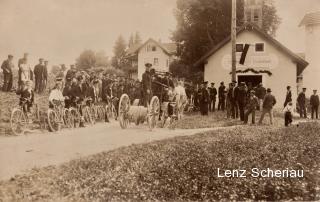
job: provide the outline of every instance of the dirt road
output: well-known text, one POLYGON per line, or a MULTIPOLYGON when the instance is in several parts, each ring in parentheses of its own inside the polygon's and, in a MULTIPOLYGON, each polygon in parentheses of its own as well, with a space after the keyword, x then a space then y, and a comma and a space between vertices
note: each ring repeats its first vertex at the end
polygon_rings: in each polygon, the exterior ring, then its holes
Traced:
POLYGON ((50 165, 57 165, 75 159, 105 151, 111 150, 122 146, 126 146, 137 143, 141 143, 173 137, 175 136, 190 135, 194 134, 198 132, 210 130, 210 129, 181 130, 179 129, 173 130, 156 128, 154 131, 149 131, 146 125, 140 126, 131 125, 128 129, 124 130, 120 129, 118 122, 113 122, 109 124, 104 124, 100 123, 93 126, 84 128, 85 129, 64 130, 58 133, 32 134, 23 136, 9 137, 0 137, 0 180, 8 179, 17 174, 21 174, 27 170, 37 167, 42 167, 50 165))

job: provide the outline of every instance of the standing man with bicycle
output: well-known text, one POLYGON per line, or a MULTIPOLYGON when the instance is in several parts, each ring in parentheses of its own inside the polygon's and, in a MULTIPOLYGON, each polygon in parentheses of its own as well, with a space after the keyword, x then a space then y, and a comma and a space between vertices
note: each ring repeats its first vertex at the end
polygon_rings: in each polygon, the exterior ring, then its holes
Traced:
POLYGON ((73 86, 72 90, 72 100, 76 108, 78 104, 80 107, 79 111, 81 116, 80 125, 80 127, 84 127, 84 119, 82 111, 82 109, 81 105, 85 98, 86 93, 87 91, 86 84, 84 82, 84 77, 81 75, 77 77, 77 84, 73 86))

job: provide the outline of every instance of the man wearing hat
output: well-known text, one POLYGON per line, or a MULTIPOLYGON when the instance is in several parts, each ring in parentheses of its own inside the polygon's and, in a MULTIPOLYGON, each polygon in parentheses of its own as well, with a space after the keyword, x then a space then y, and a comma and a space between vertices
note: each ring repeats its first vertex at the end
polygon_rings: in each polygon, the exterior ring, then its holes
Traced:
POLYGON ((74 64, 72 64, 71 66, 70 64, 70 68, 67 72, 66 75, 66 79, 69 78, 73 79, 74 78, 75 78, 76 73, 76 69, 74 64))
POLYGON ((304 88, 303 88, 302 92, 300 92, 297 99, 297 103, 299 107, 300 113, 300 118, 307 118, 306 103, 306 90, 308 89, 304 88))
POLYGON ((244 121, 244 112, 246 104, 247 92, 246 86, 245 82, 241 82, 240 85, 239 89, 237 93, 237 103, 239 108, 240 120, 243 121, 244 121))
POLYGON ((40 57, 39 62, 34 68, 35 84, 35 92, 40 92, 41 84, 42 70, 44 65, 43 61, 44 63, 44 59, 42 57, 41 59, 40 57))
POLYGON ((199 99, 200 109, 201 115, 208 115, 208 111, 209 97, 209 93, 207 89, 207 85, 208 83, 206 80, 201 86, 201 91, 199 99))
POLYGON ((266 114, 268 113, 270 117, 270 123, 272 126, 273 122, 273 108, 276 103, 276 98, 271 94, 271 90, 269 87, 267 90, 267 93, 264 98, 263 105, 263 110, 259 121, 259 125, 260 123, 261 125, 265 115, 266 114))
POLYGON ((217 93, 217 89, 215 87, 215 83, 212 82, 210 87, 209 88, 209 94, 210 98, 209 103, 209 108, 210 112, 215 112, 216 97, 217 93))
POLYGON ((48 61, 44 61, 44 65, 41 66, 39 70, 40 80, 40 84, 39 93, 41 93, 45 90, 47 85, 48 72, 47 68, 48 70, 48 61))
POLYGON ((219 103, 218 104, 218 110, 220 110, 224 111, 225 109, 225 88, 226 88, 223 81, 222 83, 221 81, 220 86, 218 90, 219 103))
POLYGON ((287 86, 287 91, 285 100, 284 105, 284 107, 286 107, 288 103, 292 101, 292 99, 291 86, 287 86))
POLYGON ((310 98, 311 112, 311 116, 313 120, 314 118, 314 114, 316 114, 316 119, 320 118, 318 116, 319 103, 320 105, 319 96, 317 94, 317 90, 313 90, 313 94, 310 98))
POLYGON ((249 97, 246 104, 246 109, 244 117, 244 124, 247 124, 248 122, 248 118, 251 113, 252 119, 252 124, 255 124, 255 113, 256 109, 259 104, 259 100, 258 99, 255 95, 255 91, 253 90, 251 90, 249 96, 249 97))
POLYGON ((8 92, 11 91, 12 87, 13 77, 12 69, 14 68, 13 60, 13 56, 12 55, 8 55, 8 59, 3 62, 1 66, 2 71, 3 69, 4 81, 2 89, 4 92, 8 92))
POLYGON ((150 63, 146 63, 145 65, 146 69, 142 76, 142 85, 144 101, 144 106, 146 107, 148 106, 150 101, 152 97, 152 77, 150 71, 151 66, 152 68, 152 64, 150 63))
POLYGON ((262 108, 263 102, 263 100, 266 94, 266 88, 262 85, 264 84, 260 83, 259 84, 255 91, 256 92, 255 94, 256 96, 259 100, 259 110, 262 111, 263 107, 262 108))

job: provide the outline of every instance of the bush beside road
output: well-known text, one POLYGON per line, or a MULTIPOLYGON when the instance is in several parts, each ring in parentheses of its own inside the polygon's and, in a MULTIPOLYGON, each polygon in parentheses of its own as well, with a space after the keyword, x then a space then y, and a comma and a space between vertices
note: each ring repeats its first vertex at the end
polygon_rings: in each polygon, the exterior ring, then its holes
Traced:
POLYGON ((187 137, 180 137, 144 144, 134 145, 72 161, 59 167, 50 167, 34 170, 29 174, 17 177, 0 183, 0 198, 15 201, 56 201, 67 201, 146 200, 172 200, 176 201, 195 200, 306 200, 319 200, 320 138, 319 134, 320 124, 316 123, 306 123, 288 128, 260 127, 249 127, 241 126, 234 128, 213 131, 187 137), (217 168, 224 169, 244 169, 249 170, 253 168, 266 169, 304 169, 304 178, 254 178, 250 177, 244 178, 217 178, 217 168))

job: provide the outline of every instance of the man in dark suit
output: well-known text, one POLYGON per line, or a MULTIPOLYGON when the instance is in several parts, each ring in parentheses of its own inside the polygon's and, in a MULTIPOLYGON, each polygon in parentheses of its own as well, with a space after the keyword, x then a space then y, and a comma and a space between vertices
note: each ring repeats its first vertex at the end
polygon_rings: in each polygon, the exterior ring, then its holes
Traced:
POLYGON ((220 110, 224 111, 225 109, 225 88, 226 88, 223 81, 222 83, 221 81, 220 86, 218 90, 219 101, 218 106, 218 110, 220 110))
POLYGON ((314 114, 316 115, 316 119, 320 118, 318 116, 319 103, 320 105, 319 96, 317 94, 317 90, 313 90, 313 94, 310 99, 311 111, 312 109, 311 116, 313 120, 314 118, 314 114))
POLYGON ((37 64, 34 68, 35 84, 35 92, 40 92, 41 84, 42 71, 44 64, 43 65, 44 59, 42 58, 39 59, 39 64, 37 64))
POLYGON ((284 107, 286 107, 288 103, 292 101, 292 97, 291 88, 290 86, 287 86, 287 91, 285 100, 284 105, 284 107))
POLYGON ((303 91, 298 95, 297 102, 299 107, 300 113, 300 118, 307 118, 306 103, 306 88, 303 88, 303 91))
MULTIPOLYGON (((77 79, 77 84, 73 86, 71 91, 73 105, 80 104, 81 104, 83 100, 84 100, 87 94, 87 91, 86 84, 85 84, 83 76, 78 76, 77 79)), ((80 127, 84 127, 84 121, 82 111, 82 109, 79 110, 81 115, 80 127)))
POLYGON ((209 87, 209 93, 210 97, 209 104, 209 108, 210 112, 215 112, 216 98, 217 94, 217 90, 214 85, 215 85, 215 83, 211 83, 211 87, 209 87))
POLYGON ((199 98, 200 104, 200 109, 201 115, 208 115, 208 109, 209 97, 209 93, 207 89, 207 86, 208 82, 203 82, 203 84, 201 86, 201 93, 199 98))
POLYGON ((244 111, 246 103, 247 94, 247 90, 244 82, 241 82, 240 85, 239 90, 237 96, 237 101, 239 109, 240 116, 240 120, 243 121, 244 121, 244 111))
POLYGON ((4 81, 2 89, 4 92, 8 92, 11 91, 12 88, 13 76, 12 70, 14 67, 12 60, 13 62, 13 57, 12 55, 8 55, 8 59, 3 62, 1 66, 2 71, 3 69, 4 81))
POLYGON ((146 64, 145 65, 146 69, 142 76, 142 85, 144 101, 144 106, 146 107, 148 106, 150 101, 152 97, 152 77, 150 71, 151 66, 152 68, 152 64, 148 63, 146 64))
POLYGON ((39 70, 40 82, 39 93, 44 93, 42 92, 46 89, 47 83, 48 74, 47 70, 48 66, 48 61, 44 61, 44 65, 40 66, 39 70))

